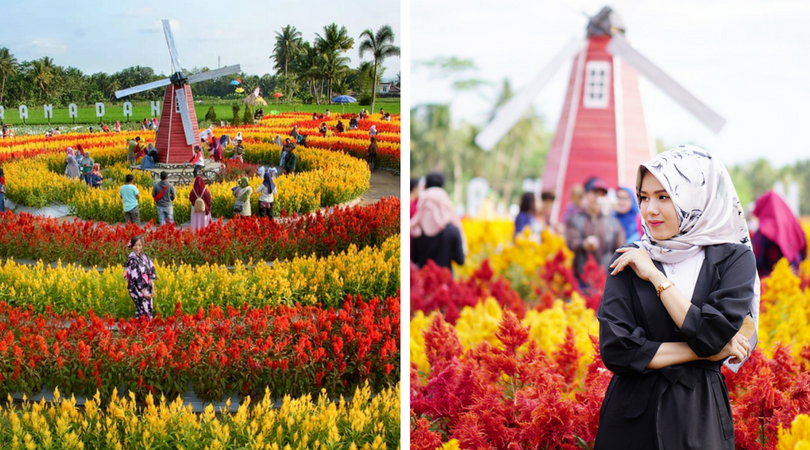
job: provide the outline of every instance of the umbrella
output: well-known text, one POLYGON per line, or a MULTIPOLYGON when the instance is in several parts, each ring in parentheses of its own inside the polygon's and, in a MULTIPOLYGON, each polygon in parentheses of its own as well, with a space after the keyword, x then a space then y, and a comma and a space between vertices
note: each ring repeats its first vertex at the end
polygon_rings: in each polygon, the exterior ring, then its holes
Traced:
POLYGON ((352 103, 356 102, 356 99, 350 96, 346 95, 342 95, 332 98, 332 102, 344 105, 343 108, 343 112, 345 112, 345 104, 348 103, 352 103))
POLYGON ((240 80, 236 79, 232 80, 231 79, 230 85, 234 85, 235 86, 240 84, 241 83, 240 80))
POLYGON ((272 96, 276 98, 279 98, 284 96, 284 94, 280 92, 275 92, 272 96))
POLYGON ((235 92, 240 93, 244 92, 244 89, 240 87, 235 89, 235 92))

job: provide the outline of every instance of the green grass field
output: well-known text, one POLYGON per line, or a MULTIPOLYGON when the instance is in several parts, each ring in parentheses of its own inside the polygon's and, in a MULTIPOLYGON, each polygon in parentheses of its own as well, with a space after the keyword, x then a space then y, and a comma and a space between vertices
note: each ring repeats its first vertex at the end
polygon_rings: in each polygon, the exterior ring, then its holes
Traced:
MULTIPOLYGON (((116 120, 121 121, 124 128, 129 129, 139 127, 144 117, 151 118, 151 109, 149 103, 133 103, 133 115, 127 123, 123 115, 123 102, 105 102, 105 115, 102 119, 96 118, 96 111, 94 106, 80 107, 75 123, 89 126, 99 124, 101 119, 112 129, 116 120)), ((273 111, 286 112, 324 113, 327 108, 332 112, 358 113, 364 106, 367 110, 370 105, 361 105, 354 103, 344 105, 332 104, 323 105, 307 104, 277 104, 272 101, 268 101, 268 105, 263 107, 265 114, 269 114, 273 111)), ((25 125, 74 125, 73 119, 69 115, 67 107, 58 109, 54 107, 52 120, 45 119, 43 106, 28 105, 28 117, 25 121, 25 125)), ((383 108, 388 112, 395 114, 400 114, 400 99, 396 98, 377 99, 375 109, 383 108)), ((232 106, 235 102, 231 104, 213 104, 218 120, 230 121, 233 117, 232 106)), ((2 122, 17 126, 23 125, 17 109, 6 108, 2 122)), ((195 106, 198 121, 204 122, 204 118, 211 104, 202 102, 195 106)), ((244 112, 244 107, 240 104, 240 118, 244 112)))

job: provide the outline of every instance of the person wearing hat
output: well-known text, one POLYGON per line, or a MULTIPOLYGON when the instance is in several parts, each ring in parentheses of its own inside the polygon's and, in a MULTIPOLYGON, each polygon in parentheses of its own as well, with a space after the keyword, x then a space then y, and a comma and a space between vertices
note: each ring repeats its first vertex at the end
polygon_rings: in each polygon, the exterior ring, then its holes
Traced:
POLYGON ((593 257, 596 263, 607 269, 614 251, 625 244, 625 234, 622 225, 612 216, 603 214, 600 199, 606 197, 610 187, 601 179, 593 178, 585 184, 584 206, 583 211, 573 215, 565 222, 565 236, 567 245, 574 254, 574 272, 582 288, 588 285, 583 278, 584 268, 589 257, 593 257))

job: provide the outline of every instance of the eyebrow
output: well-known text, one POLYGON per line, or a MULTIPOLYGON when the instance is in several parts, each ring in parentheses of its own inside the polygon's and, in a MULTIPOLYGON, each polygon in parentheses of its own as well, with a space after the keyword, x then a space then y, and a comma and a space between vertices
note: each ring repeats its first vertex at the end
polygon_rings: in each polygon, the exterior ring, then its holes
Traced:
MULTIPOLYGON (((666 191, 665 189, 661 189, 661 190, 654 191, 653 194, 666 193, 666 191)), ((647 192, 643 190, 640 190, 639 193, 642 194, 647 194, 647 192)))

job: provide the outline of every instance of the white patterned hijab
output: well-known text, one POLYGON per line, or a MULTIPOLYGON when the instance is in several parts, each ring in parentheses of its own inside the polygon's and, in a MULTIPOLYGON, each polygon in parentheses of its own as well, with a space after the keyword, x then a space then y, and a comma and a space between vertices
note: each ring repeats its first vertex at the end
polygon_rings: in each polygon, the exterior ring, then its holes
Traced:
MULTIPOLYGON (((652 160, 641 165, 637 174, 636 187, 638 195, 644 173, 648 171, 657 178, 671 198, 679 218, 679 233, 670 239, 654 241, 645 217, 642 223, 645 235, 638 244, 647 250, 651 259, 665 263, 678 263, 698 253, 703 246, 728 243, 751 245, 744 212, 735 188, 725 166, 708 152, 695 146, 682 145, 659 154, 652 160)), ((758 326, 760 282, 757 274, 750 311, 758 326)))

